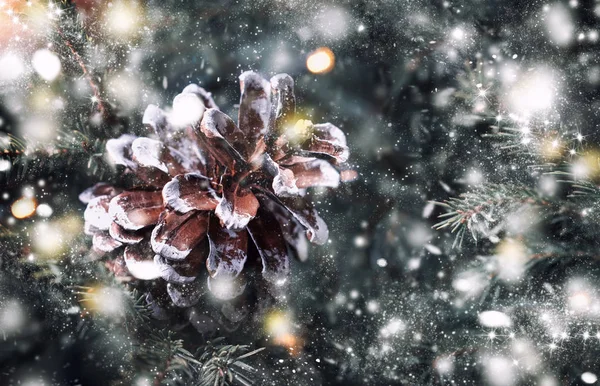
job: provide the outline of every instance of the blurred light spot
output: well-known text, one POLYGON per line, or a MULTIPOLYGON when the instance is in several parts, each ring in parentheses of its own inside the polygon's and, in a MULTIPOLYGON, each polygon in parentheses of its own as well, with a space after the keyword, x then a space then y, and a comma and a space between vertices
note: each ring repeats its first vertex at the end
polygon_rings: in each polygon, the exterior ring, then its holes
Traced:
POLYGON ((507 101, 513 110, 522 114, 529 114, 543 111, 552 107, 556 92, 556 86, 553 75, 547 70, 540 70, 523 74, 519 77, 519 81, 509 90, 507 101))
POLYGON ((23 325, 25 321, 25 314, 21 305, 15 300, 9 300, 4 303, 0 308, 0 330, 5 334, 10 334, 19 331, 23 325))
POLYGON ((324 74, 330 72, 334 68, 335 62, 335 56, 332 50, 326 47, 321 47, 309 54, 306 63, 307 68, 311 73, 318 74, 324 74))
POLYGON ((22 197, 13 203, 11 207, 11 212, 14 217, 18 219, 23 219, 31 216, 35 212, 37 204, 34 198, 28 197, 22 197))
POLYGON ((141 85, 138 79, 126 72, 119 72, 111 75, 107 80, 107 89, 111 96, 117 101, 118 101, 121 107, 130 110, 138 106, 139 101, 138 97, 140 93, 141 85))
POLYGON ((570 44, 573 38, 575 28, 573 22, 570 12, 566 7, 559 3, 558 3, 551 6, 545 18, 545 24, 551 40, 560 46, 566 46, 570 44))
POLYGON ((581 375, 581 379, 584 383, 588 384, 592 384, 597 382, 597 377, 594 373, 588 372, 586 372, 581 375))
POLYGON ((11 168, 12 164, 9 160, 4 159, 0 159, 0 172, 4 172, 7 171, 11 168))
POLYGON ((420 269, 421 260, 420 258, 411 258, 408 262, 407 266, 409 270, 417 270, 419 267, 420 269))
POLYGON ((21 381, 20 385, 23 386, 45 386, 50 384, 48 383, 47 383, 42 379, 41 378, 33 379, 29 378, 31 379, 28 379, 21 381))
POLYGON ((505 327, 509 327, 513 324, 509 316, 502 312, 496 311, 484 311, 478 314, 478 318, 479 322, 482 326, 494 328, 505 327))
POLYGON ((456 40, 461 40, 465 37, 465 33, 463 29, 459 27, 453 29, 451 33, 452 38, 456 40))
POLYGON ((37 208, 36 213, 41 217, 46 217, 46 218, 51 216, 53 212, 52 208, 47 204, 40 204, 37 208))
POLYGON ((467 183, 470 185, 478 185, 482 183, 484 179, 484 177, 481 171, 477 169, 471 169, 468 173, 466 177, 467 183))
POLYGON ((466 271, 457 275, 456 279, 453 281, 452 285, 454 289, 470 297, 475 296, 480 293, 487 285, 487 279, 484 273, 475 271, 466 271))
POLYGON ((453 358, 451 356, 448 356, 437 359, 434 363, 434 366, 436 370, 437 370, 439 374, 444 375, 452 373, 452 372, 454 368, 453 358))
POLYGON ((171 122, 176 126, 185 126, 199 122, 205 112, 205 108, 203 103, 198 96, 192 93, 184 93, 176 96, 173 101, 173 110, 170 116, 171 122))
POLYGON ((483 363, 487 382, 484 383, 493 386, 506 386, 515 384, 515 376, 513 363, 511 359, 505 357, 495 356, 496 357, 484 358, 483 363))
POLYGON ((34 237, 32 237, 32 245, 35 250, 35 252, 48 257, 55 257, 66 248, 65 238, 62 236, 66 236, 63 228, 57 223, 38 222, 34 228, 34 237))
POLYGON ((293 353, 298 353, 298 352, 302 345, 300 339, 295 336, 293 332, 294 329, 291 316, 286 312, 278 310, 274 310, 267 314, 264 320, 264 327, 265 331, 272 339, 273 343, 279 346, 285 347, 293 353))
POLYGON ((124 294, 119 289, 108 287, 91 287, 84 293, 81 301, 85 306, 89 310, 102 315, 111 317, 122 316, 124 313, 124 294))
POLYGON ((49 142, 56 138, 57 130, 55 125, 55 121, 46 116, 38 115, 40 116, 31 116, 21 124, 20 131, 25 138, 36 141, 45 142, 49 142))
POLYGON ((498 275, 501 279, 509 281, 515 280, 521 277, 525 269, 525 265, 528 259, 527 250, 524 244, 517 240, 513 239, 506 239, 497 245, 496 251, 497 253, 498 275))
POLYGON ((25 69, 23 62, 21 58, 12 52, 8 52, 1 56, 0 57, 0 82, 6 82, 13 81, 20 77, 24 73, 25 69))
POLYGON ((286 127, 284 133, 287 138, 291 143, 296 144, 300 144, 307 140, 312 135, 313 131, 313 124, 310 120, 306 120, 300 119, 292 126, 290 125, 286 127))
POLYGON ((548 137, 543 139, 541 145, 541 155, 549 161, 555 160, 559 159, 562 155, 563 145, 561 141, 557 138, 548 137))
POLYGON ((140 377, 136 379, 134 385, 137 386, 152 386, 153 384, 153 379, 149 377, 145 376, 140 376, 140 377))
POLYGON ((32 59, 32 65, 34 69, 38 74, 42 78, 47 81, 51 81, 55 79, 59 74, 61 69, 61 64, 60 60, 57 55, 47 49, 42 49, 35 52, 32 59))
POLYGON ((230 277, 225 276, 221 277, 216 276, 218 277, 212 278, 212 276, 208 282, 212 295, 219 299, 231 299, 239 295, 245 288, 245 284, 241 284, 240 281, 230 277))
POLYGON ((571 309, 578 311, 584 311, 588 309, 591 303, 590 294, 584 291, 580 291, 572 294, 569 298, 569 305, 571 309))
POLYGON ((369 244, 365 236, 359 235, 360 236, 356 236, 354 240, 354 245, 358 248, 363 248, 367 246, 369 244))
POLYGON ((397 335, 403 332, 406 328, 406 324, 401 320, 397 318, 392 318, 387 324, 380 329, 380 335, 384 338, 389 338, 397 335))
POLYGON ((567 302, 570 309, 575 312, 580 313, 588 312, 592 306, 596 297, 594 288, 591 286, 584 280, 580 278, 574 278, 567 284, 567 302))
POLYGON ((345 8, 336 6, 331 6, 326 8, 316 17, 313 25, 315 30, 323 37, 333 40, 344 38, 347 34, 348 28, 351 22, 351 16, 345 8))
POLYGON ((137 33, 141 23, 142 14, 142 10, 136 2, 123 0, 109 3, 109 9, 105 16, 106 26, 108 32, 115 37, 119 39, 126 39, 137 33))
POLYGON ((540 178, 539 183, 540 189, 544 195, 548 196, 552 196, 555 195, 558 187, 558 183, 555 177, 550 175, 544 175, 540 178))
POLYGON ((370 313, 376 313, 379 309, 380 308, 379 303, 375 300, 369 300, 366 304, 367 311, 370 313))
POLYGON ((575 178, 589 178, 593 179, 600 176, 600 152, 594 149, 590 149, 582 153, 571 165, 571 171, 575 178))

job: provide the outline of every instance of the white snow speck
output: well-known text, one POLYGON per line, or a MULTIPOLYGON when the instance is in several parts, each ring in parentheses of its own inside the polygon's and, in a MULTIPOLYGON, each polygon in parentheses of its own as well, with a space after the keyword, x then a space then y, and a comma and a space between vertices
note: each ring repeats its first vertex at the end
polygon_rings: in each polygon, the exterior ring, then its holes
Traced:
POLYGON ((498 328, 501 327, 509 327, 513 324, 509 316, 501 312, 497 311, 485 311, 478 314, 478 319, 480 324, 486 327, 498 328))
POLYGON ((593 384, 597 382, 597 377, 594 373, 588 372, 586 372, 581 375, 581 379, 584 383, 589 384, 593 384))

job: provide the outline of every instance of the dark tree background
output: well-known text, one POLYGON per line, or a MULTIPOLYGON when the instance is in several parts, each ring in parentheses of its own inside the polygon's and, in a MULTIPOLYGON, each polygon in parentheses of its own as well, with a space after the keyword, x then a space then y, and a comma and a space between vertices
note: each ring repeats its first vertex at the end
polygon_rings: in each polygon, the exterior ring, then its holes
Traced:
MULTIPOLYGON (((282 1, 40 1, 4 0, 0 10, 0 385, 180 384, 338 385, 446 385, 568 385, 595 384, 600 370, 600 269, 598 237, 600 216, 599 53, 600 3, 589 1, 282 1), (120 182, 120 175, 104 156, 105 141, 125 133, 143 134, 142 115, 148 103, 166 107, 184 87, 193 82, 209 90, 224 113, 236 118, 239 100, 238 75, 250 69, 267 77, 286 72, 295 79, 298 115, 315 122, 331 122, 343 130, 350 146, 350 167, 359 177, 334 189, 321 189, 310 192, 331 232, 325 246, 310 246, 308 262, 293 261, 287 297, 238 323, 197 328, 191 323, 165 323, 154 320, 140 294, 108 273, 83 231, 83 206, 78 199, 80 192, 99 181, 120 182), (308 67, 310 58, 324 46, 333 53, 330 72, 308 67)), ((208 301, 204 306, 217 310, 221 304, 208 301)))

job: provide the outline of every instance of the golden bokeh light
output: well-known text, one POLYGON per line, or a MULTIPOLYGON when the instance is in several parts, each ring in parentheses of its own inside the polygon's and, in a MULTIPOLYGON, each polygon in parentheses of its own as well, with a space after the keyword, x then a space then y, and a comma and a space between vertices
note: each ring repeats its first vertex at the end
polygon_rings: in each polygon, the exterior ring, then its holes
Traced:
POLYGON ((44 221, 36 222, 32 229, 31 236, 31 245, 36 256, 46 259, 56 259, 68 251, 72 242, 79 234, 83 226, 79 216, 72 214, 53 221, 44 221))
POLYGON ((294 326, 292 322, 292 317, 286 312, 279 310, 274 310, 267 314, 264 321, 264 329, 266 334, 270 337, 273 344, 279 346, 284 347, 293 355, 298 355, 303 347, 302 339, 294 333, 294 326))
POLYGON ((594 149, 590 149, 585 151, 576 159, 572 162, 571 167, 571 171, 575 178, 581 178, 590 179, 595 181, 600 178, 600 151, 594 149))
POLYGON ((285 127, 285 135, 290 142, 295 145, 299 145, 308 139, 312 135, 313 129, 313 123, 309 120, 299 119, 293 126, 289 125, 285 127))
POLYGON ((53 256, 58 254, 65 249, 65 241, 62 234, 62 230, 55 224, 41 222, 35 225, 34 231, 35 237, 32 238, 32 246, 36 252, 40 253, 46 256, 53 256))
POLYGON ((316 74, 324 74, 330 72, 334 68, 335 64, 335 56, 332 50, 326 47, 321 47, 310 53, 307 58, 306 63, 307 68, 311 73, 316 74))
POLYGON ((526 246, 520 239, 506 238, 497 245, 496 250, 497 273, 499 278, 506 281, 516 281, 521 277, 525 269, 525 265, 529 260, 529 254, 526 246))
POLYGON ((512 259, 520 260, 527 256, 527 251, 525 245, 519 241, 514 239, 509 238, 502 241, 497 245, 496 250, 497 255, 505 259, 512 259))
POLYGON ((277 310, 271 312, 266 316, 265 321, 265 332, 272 336, 278 336, 290 333, 292 328, 290 316, 282 311, 277 310))
POLYGON ((135 1, 119 0, 108 4, 108 8, 105 15, 106 27, 106 31, 115 38, 122 40, 126 40, 138 34, 143 20, 143 8, 135 1))
POLYGON ((555 161, 560 159, 563 155, 564 146, 561 141, 557 138, 550 137, 542 139, 541 148, 541 153, 544 158, 548 161, 555 161))
POLYGON ((85 314, 91 313, 114 318, 119 318, 123 316, 125 312, 125 300, 123 292, 116 288, 101 286, 99 286, 81 288, 85 291, 79 292, 81 297, 80 302, 83 306, 83 310, 85 314))
POLYGON ((52 103, 57 97, 50 88, 44 85, 36 88, 32 90, 30 98, 28 102, 32 108, 38 111, 49 111, 51 112, 56 110, 56 106, 52 103))
POLYGON ((24 219, 29 217, 34 214, 37 206, 37 203, 35 199, 31 197, 22 197, 14 202, 11 207, 11 212, 14 217, 18 219, 24 219))

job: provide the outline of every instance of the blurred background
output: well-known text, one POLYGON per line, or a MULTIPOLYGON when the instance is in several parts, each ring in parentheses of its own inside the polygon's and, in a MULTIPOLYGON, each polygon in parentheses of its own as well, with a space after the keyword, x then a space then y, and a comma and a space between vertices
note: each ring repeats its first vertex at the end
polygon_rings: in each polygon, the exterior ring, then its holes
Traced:
MULTIPOLYGON (((171 350, 179 342, 201 365, 207 362, 193 351, 198 347, 213 355, 209 341, 221 336, 225 343, 267 348, 247 358, 228 381, 224 367, 214 367, 219 383, 269 385, 446 385, 569 385, 596 384, 600 368, 600 266, 598 253, 600 154, 598 87, 600 83, 600 3, 589 1, 274 1, 40 1, 4 0, 0 2, 0 260, 0 383, 10 385, 143 384, 203 384, 202 367, 171 350), (249 69, 268 77, 285 72, 294 78, 299 115, 314 122, 331 122, 343 130, 350 146, 350 166, 360 177, 335 189, 318 189, 311 193, 331 232, 326 246, 311 246, 308 262, 293 262, 288 301, 236 326, 200 332, 188 325, 156 326, 145 320, 143 335, 115 303, 129 292, 107 275, 100 261, 89 259, 90 240, 83 233, 83 210, 77 195, 98 181, 118 182, 119 175, 103 158, 105 140, 125 133, 143 133, 142 116, 148 103, 167 108, 184 87, 193 82, 210 91, 222 111, 235 118, 239 104, 238 76, 249 69), (81 293, 103 304, 90 313, 82 306, 81 293), (157 333, 151 351, 142 343, 157 333)), ((134 315, 140 308, 135 299, 131 305, 134 315)))

